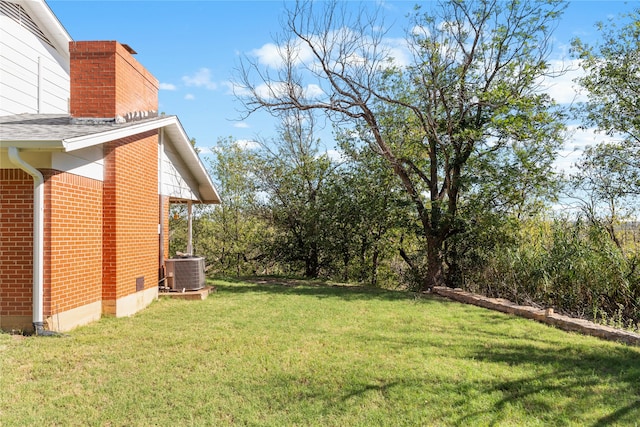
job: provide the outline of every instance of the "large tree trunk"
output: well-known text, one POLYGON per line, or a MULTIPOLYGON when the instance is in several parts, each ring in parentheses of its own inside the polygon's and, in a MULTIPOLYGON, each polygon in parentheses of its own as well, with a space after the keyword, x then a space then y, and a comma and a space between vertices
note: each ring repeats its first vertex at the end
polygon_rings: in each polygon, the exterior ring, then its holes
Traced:
POLYGON ((438 237, 427 236, 427 271, 423 290, 430 290, 435 286, 443 286, 446 284, 443 260, 443 238, 438 237))
POLYGON ((377 286, 378 271, 379 259, 379 250, 376 245, 374 247, 372 257, 371 283, 372 286, 377 286))
POLYGON ((343 275, 343 281, 348 283, 349 279, 349 268, 350 260, 351 256, 350 256, 348 248, 343 248, 343 268, 344 266, 343 275))
POLYGON ((308 255, 305 261, 305 277, 310 278, 317 278, 319 274, 319 257, 318 253, 317 244, 311 243, 308 255))

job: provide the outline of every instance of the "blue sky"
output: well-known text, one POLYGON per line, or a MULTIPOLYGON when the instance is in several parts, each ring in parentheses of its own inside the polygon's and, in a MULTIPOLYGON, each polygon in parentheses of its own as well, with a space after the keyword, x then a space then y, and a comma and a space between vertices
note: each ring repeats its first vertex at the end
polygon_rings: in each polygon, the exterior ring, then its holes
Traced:
MULTIPOLYGON (((207 152, 220 137, 232 137, 238 140, 247 141, 275 136, 274 121, 263 114, 241 121, 238 102, 234 98, 229 85, 241 55, 267 55, 266 45, 273 42, 273 37, 281 32, 281 21, 285 5, 282 1, 225 1, 211 0, 189 1, 153 0, 137 1, 46 0, 48 4, 74 40, 115 40, 129 45, 138 52, 137 59, 160 80, 160 112, 178 115, 189 136, 196 138, 197 146, 207 152)), ((554 60, 569 60, 567 50, 571 39, 577 36, 591 41, 597 34, 594 25, 597 21, 640 6, 640 2, 606 1, 571 1, 555 34, 554 60)), ((399 37, 403 34, 404 18, 417 1, 384 1, 386 23, 396 22, 389 35, 399 37)), ((599 138, 585 132, 574 135, 562 154, 561 167, 568 168, 584 145, 592 143, 599 138)), ((560 103, 573 97, 571 78, 575 76, 570 74, 553 84, 549 91, 560 103)))

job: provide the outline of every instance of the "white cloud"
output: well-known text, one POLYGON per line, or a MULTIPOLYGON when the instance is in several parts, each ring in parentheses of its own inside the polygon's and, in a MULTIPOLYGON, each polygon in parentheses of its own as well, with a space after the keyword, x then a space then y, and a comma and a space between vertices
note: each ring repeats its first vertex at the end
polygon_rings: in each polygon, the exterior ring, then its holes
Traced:
POLYGON ((213 153, 212 149, 205 147, 199 147, 198 145, 199 155, 206 156, 212 155, 213 153))
MULTIPOLYGON (((256 95, 264 99, 284 98, 289 96, 290 90, 294 91, 296 96, 303 96, 306 98, 316 98, 325 94, 321 87, 315 84, 310 84, 303 88, 296 86, 291 86, 284 82, 272 82, 270 83, 262 83, 255 88, 256 95)), ((248 95, 248 91, 244 89, 247 93, 243 94, 248 95)))
POLYGON ((259 143, 253 140, 240 139, 235 141, 236 146, 237 146, 242 149, 247 150, 251 150, 256 149, 260 147, 259 143))
POLYGON ((251 127, 245 122, 239 122, 232 125, 236 128, 243 129, 247 129, 251 127))
POLYGON ((318 97, 325 94, 324 93, 324 92, 320 86, 315 84, 310 84, 305 88, 304 92, 306 98, 311 98, 318 97))
POLYGON ((264 83, 259 85, 254 89, 257 95, 264 99, 272 99, 278 97, 284 96, 288 91, 286 83, 264 83))
POLYGON ((195 98, 196 97, 192 94, 191 93, 187 93, 184 97, 185 100, 194 100, 195 98))
POLYGON ((333 149, 330 149, 325 152, 326 155, 332 162, 337 163, 343 163, 348 161, 349 160, 347 156, 341 151, 333 149))
POLYGON ((569 125, 568 130, 570 135, 563 148, 559 153, 558 157, 555 163, 555 167, 557 171, 563 171, 569 174, 576 172, 575 164, 580 158, 586 148, 597 144, 603 142, 613 141, 613 138, 601 133, 597 133, 594 128, 588 129, 581 129, 576 125, 569 125))
POLYGON ((392 58, 392 65, 400 67, 405 67, 409 65, 411 60, 411 55, 408 48, 406 39, 402 38, 386 38, 382 40, 387 51, 388 57, 392 58))
POLYGON ((580 66, 579 60, 552 60, 549 63, 551 73, 561 73, 556 77, 545 77, 539 81, 541 90, 547 93, 559 104, 569 104, 577 102, 583 102, 587 100, 586 93, 574 80, 584 75, 584 71, 580 66))
POLYGON ((283 57, 292 59, 292 62, 296 65, 313 61, 314 56, 310 48, 305 44, 298 40, 294 40, 291 44, 279 46, 273 43, 268 43, 257 49, 254 49, 249 53, 258 59, 258 63, 275 69, 281 67, 283 64, 283 57))
POLYGON ((198 71, 191 75, 182 77, 182 80, 186 86, 193 87, 203 87, 210 90, 214 90, 217 89, 217 84, 211 80, 211 71, 207 68, 200 68, 198 71))
POLYGON ((416 25, 411 29, 410 33, 415 36, 425 37, 429 37, 431 33, 430 34, 430 30, 426 27, 418 25, 416 25))
POLYGON ((272 43, 268 43, 257 49, 252 50, 251 54, 258 58, 258 61, 260 64, 275 68, 279 67, 282 63, 282 59, 280 53, 280 48, 276 45, 272 43))
POLYGON ((178 89, 177 88, 174 84, 168 83, 160 83, 159 85, 159 89, 162 90, 174 91, 178 89))
MULTIPOLYGON (((313 73, 322 73, 316 57, 308 45, 299 40, 294 40, 286 44, 279 45, 272 43, 267 43, 258 48, 252 50, 248 53, 257 59, 257 63, 268 68, 278 69, 284 65, 284 60, 290 60, 293 65, 305 68, 313 73)), ((407 47, 407 41, 403 38, 382 38, 380 47, 383 49, 379 53, 388 58, 393 58, 392 64, 398 66, 406 66, 410 61, 410 53, 407 47)), ((344 66, 355 67, 365 66, 369 59, 360 55, 355 47, 352 52, 345 52, 338 50, 328 53, 328 61, 330 65, 340 68, 344 66)), ((373 43, 373 41, 366 42, 370 37, 353 31, 348 28, 344 27, 331 31, 327 36, 329 40, 344 40, 347 44, 354 43, 363 46, 373 43)), ((319 46, 327 43, 316 36, 311 36, 311 42, 319 46)), ((238 88, 233 88, 238 94, 238 88)))

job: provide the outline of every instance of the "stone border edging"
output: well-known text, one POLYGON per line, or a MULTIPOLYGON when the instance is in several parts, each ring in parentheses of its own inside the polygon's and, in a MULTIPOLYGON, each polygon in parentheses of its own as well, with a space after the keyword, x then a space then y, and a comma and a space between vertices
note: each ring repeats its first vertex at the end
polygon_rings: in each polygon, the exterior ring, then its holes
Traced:
POLYGON ((554 313, 552 309, 538 309, 533 307, 517 305, 508 300, 500 298, 491 298, 476 294, 464 291, 458 288, 455 289, 446 287, 434 287, 431 292, 453 300, 486 308, 538 321, 547 324, 555 326, 566 331, 570 331, 614 341, 618 341, 633 345, 640 345, 640 334, 617 329, 582 319, 574 318, 567 316, 554 313))

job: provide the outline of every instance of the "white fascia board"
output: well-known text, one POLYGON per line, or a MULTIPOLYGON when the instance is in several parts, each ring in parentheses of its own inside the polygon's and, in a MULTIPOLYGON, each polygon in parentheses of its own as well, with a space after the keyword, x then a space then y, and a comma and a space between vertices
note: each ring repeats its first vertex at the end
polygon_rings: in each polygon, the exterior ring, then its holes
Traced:
POLYGON ((68 152, 101 144, 138 134, 168 126, 173 121, 172 117, 162 118, 162 119, 145 122, 101 132, 63 139, 64 149, 68 152))
POLYGON ((69 42, 73 40, 65 28, 44 0, 19 0, 18 3, 26 9, 29 14, 38 24, 42 26, 41 29, 55 46, 59 53, 69 60, 70 56, 69 49, 69 42))

